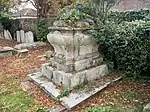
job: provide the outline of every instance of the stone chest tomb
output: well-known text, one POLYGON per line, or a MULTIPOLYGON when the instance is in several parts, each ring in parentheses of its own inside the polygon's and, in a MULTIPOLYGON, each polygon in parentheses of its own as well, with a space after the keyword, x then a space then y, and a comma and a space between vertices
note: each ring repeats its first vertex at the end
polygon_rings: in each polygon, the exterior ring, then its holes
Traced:
POLYGON ((42 74, 45 76, 57 85, 60 85, 66 88, 71 88, 88 81, 96 79, 100 79, 104 75, 108 74, 108 69, 106 64, 103 64, 103 59, 102 55, 98 52, 98 47, 99 47, 91 37, 85 33, 85 32, 90 29, 86 28, 81 28, 61 27, 51 27, 49 28, 50 32, 47 36, 48 41, 49 41, 54 48, 54 52, 48 63, 42 65, 42 74))

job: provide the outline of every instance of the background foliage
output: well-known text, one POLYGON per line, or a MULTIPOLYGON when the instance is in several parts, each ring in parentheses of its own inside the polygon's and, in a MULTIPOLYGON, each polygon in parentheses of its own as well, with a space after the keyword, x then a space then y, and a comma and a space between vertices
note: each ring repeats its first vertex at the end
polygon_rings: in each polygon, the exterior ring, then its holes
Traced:
POLYGON ((48 28, 48 24, 46 20, 40 19, 37 21, 36 30, 36 34, 37 40, 42 41, 46 41, 47 40, 48 28))
POLYGON ((11 14, 10 9, 13 8, 16 3, 16 0, 0 0, 0 19, 7 18, 9 18, 11 14))
POLYGON ((115 12, 111 11, 109 14, 108 18, 111 22, 112 20, 115 21, 117 23, 119 23, 123 21, 127 21, 130 22, 138 20, 150 21, 150 10, 141 10, 137 11, 133 11, 121 12, 115 12))
POLYGON ((150 52, 150 22, 147 22, 150 16, 149 10, 142 10, 137 12, 133 11, 127 12, 120 12, 122 13, 116 12, 111 12, 110 9, 118 2, 115 0, 112 1, 108 0, 91 0, 91 4, 84 4, 80 3, 76 5, 76 8, 80 10, 81 12, 85 13, 90 16, 95 23, 95 27, 91 31, 87 32, 103 47, 102 50, 106 61, 110 61, 114 63, 114 67, 117 69, 121 70, 128 74, 140 74, 148 70, 150 66, 150 60, 149 62, 150 52), (143 21, 134 21, 136 20, 145 20, 143 21))
POLYGON ((147 70, 150 65, 149 61, 150 51, 150 37, 150 32, 149 27, 150 29, 150 23, 145 23, 147 22, 141 23, 130 24, 128 23, 123 23, 119 24, 119 25, 112 22, 110 22, 104 26, 99 26, 99 28, 95 30, 90 31, 90 33, 95 39, 99 44, 103 45, 103 52, 106 60, 114 62, 115 66, 117 69, 125 71, 126 73, 139 74, 147 70))

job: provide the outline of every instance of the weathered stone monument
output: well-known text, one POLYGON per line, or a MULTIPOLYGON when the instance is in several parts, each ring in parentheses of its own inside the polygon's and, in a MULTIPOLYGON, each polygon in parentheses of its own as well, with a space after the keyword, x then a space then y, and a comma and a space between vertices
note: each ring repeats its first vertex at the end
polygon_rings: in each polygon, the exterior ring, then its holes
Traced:
POLYGON ((53 82, 54 84, 62 86, 66 88, 72 88, 76 86, 85 82, 90 81, 95 79, 99 79, 103 76, 107 74, 108 74, 108 69, 107 65, 103 63, 103 58, 101 54, 99 53, 98 49, 99 45, 97 45, 95 41, 88 35, 85 32, 90 29, 89 28, 90 25, 84 22, 81 25, 81 21, 76 24, 81 27, 74 28, 70 27, 64 27, 63 28, 64 24, 60 24, 56 25, 55 23, 59 23, 58 21, 54 23, 54 27, 49 27, 50 32, 47 36, 48 41, 49 41, 54 48, 54 52, 48 63, 42 65, 42 75, 45 76, 53 82))
POLYGON ((49 28, 50 32, 47 36, 48 41, 49 41, 54 48, 54 52, 47 52, 47 57, 49 57, 49 62, 42 65, 42 70, 43 71, 30 74, 28 76, 41 87, 50 95, 54 98, 61 98, 59 99, 61 103, 61 104, 65 106, 66 108, 70 109, 74 107, 83 101, 100 91, 108 86, 111 82, 115 82, 121 78, 117 78, 112 80, 102 80, 104 79, 104 75, 108 74, 108 68, 106 64, 104 64, 102 54, 98 52, 100 51, 98 49, 99 47, 93 39, 88 35, 85 33, 90 29, 90 25, 87 23, 83 23, 79 22, 75 25, 81 27, 73 27, 75 28, 70 27, 65 24, 57 22, 55 22, 53 27, 49 28), (88 88, 88 91, 86 88, 80 91, 72 92, 69 90, 73 90, 73 88, 79 85, 84 84, 84 82, 86 82, 92 86, 88 88), (61 91, 60 86, 64 88, 64 90, 67 90, 70 92, 68 96, 62 96, 61 91), (93 79, 99 79, 98 81, 93 79))
POLYGON ((91 80, 100 78, 108 73, 108 69, 106 64, 103 64, 103 59, 102 55, 98 52, 98 48, 99 46, 95 44, 95 42, 90 36, 83 33, 89 29, 79 28, 59 27, 50 27, 50 32, 47 37, 49 42, 51 43, 54 48, 54 55, 55 56, 50 59, 50 63, 47 65, 43 65, 42 70, 43 75, 44 75, 50 79, 56 84, 64 86, 66 88, 70 88, 91 80))

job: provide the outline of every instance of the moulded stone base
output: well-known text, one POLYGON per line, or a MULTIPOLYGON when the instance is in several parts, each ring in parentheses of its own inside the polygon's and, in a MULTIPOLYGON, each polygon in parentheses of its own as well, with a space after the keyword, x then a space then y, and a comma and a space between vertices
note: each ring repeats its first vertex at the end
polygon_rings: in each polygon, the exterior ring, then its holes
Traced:
POLYGON ((96 53, 97 54, 92 54, 94 55, 90 54, 86 55, 86 57, 83 55, 78 57, 78 59, 80 58, 84 58, 82 59, 73 61, 71 64, 67 64, 67 60, 59 58, 54 57, 50 59, 51 66, 58 69, 58 70, 63 71, 67 73, 69 73, 73 71, 80 72, 78 71, 82 71, 86 69, 101 65, 103 62, 103 58, 104 57, 100 56, 100 54, 96 53), (91 57, 88 57, 89 56, 91 57))
POLYGON ((52 80, 55 84, 63 86, 66 88, 71 88, 83 83, 88 81, 96 79, 100 79, 103 76, 107 74, 108 74, 108 68, 106 64, 101 65, 99 66, 84 70, 79 72, 71 73, 65 73, 64 71, 60 71, 51 67, 47 64, 43 64, 45 65, 42 65, 42 74, 48 78, 48 79, 52 80))

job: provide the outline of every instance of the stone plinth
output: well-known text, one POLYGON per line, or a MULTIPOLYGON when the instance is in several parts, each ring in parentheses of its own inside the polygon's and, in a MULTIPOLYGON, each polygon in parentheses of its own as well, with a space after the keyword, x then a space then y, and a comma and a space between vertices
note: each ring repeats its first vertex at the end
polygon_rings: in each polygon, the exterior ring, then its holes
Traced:
POLYGON ((9 56, 12 56, 15 52, 15 50, 13 48, 9 47, 1 47, 0 45, 0 58, 5 58, 9 56))
POLYGON ((56 84, 61 85, 67 88, 70 88, 78 85, 87 81, 100 78, 104 75, 108 73, 108 69, 106 65, 104 64, 103 63, 103 58, 98 51, 98 45, 94 43, 96 42, 88 35, 84 33, 89 29, 78 28, 58 27, 50 27, 50 32, 47 37, 48 40, 54 48, 54 54, 49 63, 42 66, 42 71, 43 75, 50 79, 56 84))

